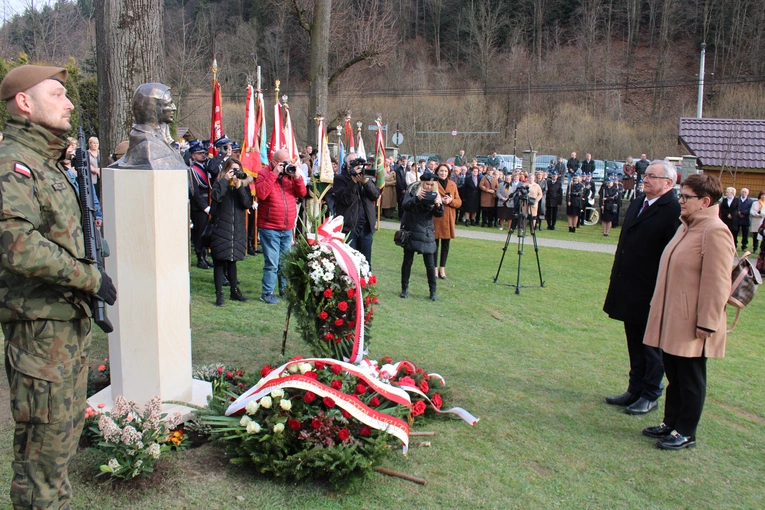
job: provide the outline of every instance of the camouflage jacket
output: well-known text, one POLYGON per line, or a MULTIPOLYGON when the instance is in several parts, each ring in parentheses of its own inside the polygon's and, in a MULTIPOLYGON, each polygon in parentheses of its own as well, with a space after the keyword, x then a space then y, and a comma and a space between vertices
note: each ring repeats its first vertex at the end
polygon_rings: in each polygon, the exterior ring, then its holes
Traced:
POLYGON ((67 320, 90 316, 89 298, 100 288, 101 278, 98 269, 86 261, 79 203, 75 190, 68 177, 56 164, 66 147, 66 142, 42 127, 18 116, 11 116, 4 129, 5 138, 0 144, 0 322, 41 319, 67 320))

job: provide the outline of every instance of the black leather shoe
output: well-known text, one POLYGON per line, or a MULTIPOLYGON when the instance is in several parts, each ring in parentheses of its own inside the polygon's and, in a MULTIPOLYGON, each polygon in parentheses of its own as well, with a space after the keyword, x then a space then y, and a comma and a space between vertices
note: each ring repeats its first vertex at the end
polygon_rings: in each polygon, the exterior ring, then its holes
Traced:
POLYGON ((434 291, 432 292, 430 292, 430 299, 433 301, 437 301, 438 299, 437 293, 434 291))
POLYGON ((645 436, 658 439, 664 439, 668 438, 673 430, 672 428, 663 423, 658 426, 650 427, 643 429, 642 434, 645 436))
POLYGON ((230 299, 233 301, 244 302, 248 302, 247 298, 243 296, 239 288, 237 287, 231 287, 230 295, 230 299))
POLYGON ((670 450, 679 450, 685 448, 692 448, 696 446, 696 441, 694 436, 684 436, 673 430, 667 437, 666 439, 661 439, 657 442, 657 446, 661 449, 670 450))
POLYGON ((403 298, 407 298, 408 296, 408 289, 403 289, 400 294, 400 297, 403 298))
POLYGON ((646 414, 657 409, 658 407, 658 401, 656 400, 651 401, 641 396, 637 401, 630 405, 625 408, 625 413, 632 415, 639 415, 646 414))
POLYGON ((628 406, 636 402, 639 398, 639 396, 633 394, 628 391, 618 396, 607 396, 605 399, 606 403, 611 405, 624 406, 628 406))

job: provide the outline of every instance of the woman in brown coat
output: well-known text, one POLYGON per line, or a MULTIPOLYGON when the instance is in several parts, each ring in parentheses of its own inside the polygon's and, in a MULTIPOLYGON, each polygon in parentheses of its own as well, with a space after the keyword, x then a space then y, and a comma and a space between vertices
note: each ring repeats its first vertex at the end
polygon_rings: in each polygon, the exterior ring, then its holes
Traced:
POLYGON ((441 217, 433 217, 436 242, 435 262, 438 264, 438 277, 442 279, 446 278, 445 271, 445 267, 450 247, 450 240, 456 237, 455 231, 456 215, 456 210, 460 208, 462 203, 457 186, 450 178, 451 170, 446 164, 441 164, 436 168, 436 172, 438 187, 438 191, 441 196, 444 207, 444 215, 441 217), (439 247, 440 249, 440 260, 439 257, 439 247))
POLYGON ((387 218, 393 218, 393 212, 398 204, 396 190, 396 175, 391 166, 392 158, 389 158, 384 167, 384 173, 385 183, 382 194, 381 203, 382 215, 387 218))
POLYGON ((496 171, 495 167, 488 167, 487 172, 481 180, 479 187, 481 192, 480 196, 481 214, 481 227, 493 227, 496 219, 496 191, 498 184, 498 180, 495 175, 496 171))
POLYGON ((645 345, 662 348, 665 372, 669 383, 666 392, 664 422, 657 426, 644 429, 642 434, 658 439, 659 448, 674 450, 696 446, 695 432, 704 406, 706 387, 706 358, 724 358, 727 326, 725 307, 731 288, 730 276, 735 254, 735 247, 731 233, 719 217, 718 201, 722 195, 722 186, 716 177, 706 174, 691 175, 682 184, 682 190, 679 196, 682 224, 663 252, 644 340, 645 345))

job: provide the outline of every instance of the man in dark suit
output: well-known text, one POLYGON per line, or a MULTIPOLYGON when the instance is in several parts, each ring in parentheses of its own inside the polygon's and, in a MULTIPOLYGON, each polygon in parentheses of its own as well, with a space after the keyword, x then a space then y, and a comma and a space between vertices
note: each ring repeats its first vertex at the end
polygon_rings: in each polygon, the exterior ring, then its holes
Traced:
POLYGON ((402 217, 403 211, 401 207, 403 198, 407 188, 406 182, 407 158, 406 156, 400 155, 397 163, 393 166, 393 170, 396 176, 396 191, 398 208, 397 208, 399 219, 402 217))
POLYGON ((595 163, 592 159, 591 154, 587 153, 585 159, 581 163, 581 169, 582 173, 592 175, 595 171, 595 163))
POLYGON ((627 211, 616 252, 608 291, 603 309, 611 318, 624 323, 630 362, 629 385, 627 391, 621 395, 606 397, 606 402, 613 405, 626 406, 625 412, 629 414, 645 414, 657 408, 657 401, 663 391, 661 383, 664 372, 661 350, 642 344, 661 256, 664 249, 675 234, 680 224, 680 207, 673 189, 677 173, 674 165, 666 161, 654 161, 648 168, 644 177, 645 198, 633 200, 627 211))
POLYGON ((742 188, 740 192, 738 218, 738 232, 734 233, 734 244, 738 247, 738 239, 737 235, 740 231, 742 238, 741 247, 742 251, 746 251, 748 246, 748 240, 750 231, 751 221, 750 214, 752 206, 755 200, 749 196, 749 190, 746 188, 742 188))
POLYGON ((572 151, 571 155, 571 159, 570 157, 566 165, 569 184, 574 174, 578 172, 580 167, 580 162, 577 158, 577 153, 572 151))

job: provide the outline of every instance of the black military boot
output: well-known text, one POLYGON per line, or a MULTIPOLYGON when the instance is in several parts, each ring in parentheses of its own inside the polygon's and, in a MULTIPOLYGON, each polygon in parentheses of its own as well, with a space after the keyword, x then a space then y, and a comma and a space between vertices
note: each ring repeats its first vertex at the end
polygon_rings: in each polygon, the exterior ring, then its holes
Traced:
POLYGON ((247 298, 243 296, 239 288, 235 286, 231 287, 230 295, 230 299, 234 301, 244 302, 248 302, 247 298))
POLYGON ((435 267, 428 267, 426 271, 427 271, 427 276, 430 294, 430 299, 433 301, 437 301, 438 299, 436 291, 437 282, 436 279, 436 272, 435 267))
POLYGON ((208 258, 208 253, 206 250, 202 252, 202 256, 204 261, 208 266, 209 268, 213 268, 214 266, 213 262, 208 258))
POLYGON ((254 245, 254 241, 249 239, 247 249, 247 254, 252 256, 256 255, 256 251, 254 245))
POLYGON ((202 254, 203 253, 197 253, 197 262, 196 266, 201 269, 206 270, 210 269, 210 267, 205 260, 202 254))
POLYGON ((221 306, 225 306, 224 295, 223 297, 223 292, 216 292, 216 298, 215 305, 220 307, 221 306))

